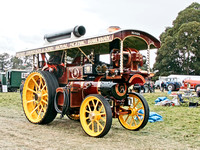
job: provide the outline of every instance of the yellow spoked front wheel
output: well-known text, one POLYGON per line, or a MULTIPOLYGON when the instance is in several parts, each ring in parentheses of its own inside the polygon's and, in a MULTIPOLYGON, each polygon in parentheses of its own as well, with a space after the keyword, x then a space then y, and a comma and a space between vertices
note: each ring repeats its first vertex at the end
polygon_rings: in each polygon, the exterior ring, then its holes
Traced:
POLYGON ((111 127, 112 121, 112 112, 109 104, 105 99, 103 96, 96 94, 92 95, 90 95, 85 98, 81 105, 80 110, 80 119, 83 130, 90 136, 97 137, 102 137, 107 134, 111 127))
POLYGON ((56 90, 58 86, 58 84, 57 80, 54 75, 48 72, 44 71, 37 71, 30 73, 25 82, 23 89, 22 103, 24 112, 28 120, 33 123, 44 124, 46 124, 50 122, 55 118, 57 113, 54 108, 53 102, 56 90))
POLYGON ((147 102, 144 97, 137 93, 129 93, 127 98, 129 102, 129 106, 120 106, 120 112, 129 112, 127 113, 121 113, 121 115, 119 115, 119 121, 124 128, 131 130, 138 130, 142 128, 147 124, 149 116, 149 107, 147 102))

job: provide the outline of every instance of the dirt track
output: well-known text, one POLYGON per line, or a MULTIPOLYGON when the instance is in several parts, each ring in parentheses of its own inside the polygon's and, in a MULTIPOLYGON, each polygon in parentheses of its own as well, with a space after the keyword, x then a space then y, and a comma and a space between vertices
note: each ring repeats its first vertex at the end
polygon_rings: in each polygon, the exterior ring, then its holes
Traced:
POLYGON ((123 129, 119 124, 117 120, 113 122, 112 128, 108 134, 103 138, 92 138, 87 136, 83 131, 79 122, 73 121, 66 118, 61 120, 58 118, 54 120, 51 124, 47 125, 35 125, 28 122, 25 117, 22 110, 9 109, 9 111, 1 107, 0 112, 0 149, 55 149, 110 149, 159 149, 177 149, 177 144, 179 149, 184 149, 185 147, 180 143, 175 142, 170 139, 166 139, 157 135, 151 135, 151 133, 146 132, 145 129, 138 132, 133 132, 123 129))
MULTIPOLYGON (((105 137, 101 138, 93 138, 86 135, 82 129, 80 122, 70 120, 66 117, 63 119, 59 119, 59 116, 51 123, 47 125, 36 125, 29 122, 24 115, 21 105, 21 102, 19 93, 4 93, 0 95, 0 149, 9 149, 23 149, 31 150, 46 149, 54 149, 58 150, 62 149, 66 150, 70 149, 101 150, 105 149, 112 150, 119 150, 148 149, 187 149, 192 147, 191 144, 187 145, 185 141, 181 140, 180 136, 177 131, 172 137, 169 132, 166 136, 167 131, 163 130, 163 127, 167 128, 169 125, 164 122, 148 123, 146 127, 138 132, 133 131, 125 130, 120 124, 117 119, 113 119, 112 127, 109 132, 105 137), (177 139, 173 136, 179 137, 177 139)), ((197 142, 196 145, 200 145, 197 142)))

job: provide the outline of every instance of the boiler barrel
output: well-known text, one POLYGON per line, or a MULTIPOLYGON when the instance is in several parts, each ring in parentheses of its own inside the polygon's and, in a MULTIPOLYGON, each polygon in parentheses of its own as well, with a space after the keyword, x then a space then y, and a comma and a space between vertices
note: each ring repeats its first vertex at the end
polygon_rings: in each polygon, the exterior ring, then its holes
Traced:
POLYGON ((49 42, 51 42, 67 38, 70 38, 71 37, 71 33, 75 34, 74 35, 74 36, 79 37, 83 36, 85 34, 86 30, 84 26, 74 26, 76 27, 67 30, 63 30, 65 31, 50 34, 46 34, 44 37, 44 39, 45 39, 49 42))

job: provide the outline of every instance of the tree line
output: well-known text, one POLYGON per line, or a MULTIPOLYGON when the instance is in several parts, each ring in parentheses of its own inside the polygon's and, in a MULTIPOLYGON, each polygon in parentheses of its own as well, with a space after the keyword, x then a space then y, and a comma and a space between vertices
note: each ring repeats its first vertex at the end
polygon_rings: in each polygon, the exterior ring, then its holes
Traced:
POLYGON ((30 69, 30 68, 32 65, 32 61, 31 57, 18 58, 15 56, 13 56, 7 53, 2 53, 4 54, 0 54, 0 72, 4 72, 5 70, 12 69, 21 69, 25 70, 26 69, 30 69))
POLYGON ((165 31, 160 35, 161 47, 157 52, 156 62, 155 63, 153 69, 156 72, 155 77, 162 76, 166 76, 172 74, 177 74, 196 75, 200 75, 200 4, 195 2, 196 3, 193 3, 185 9, 183 11, 179 12, 177 17, 173 22, 173 26, 171 27, 167 27, 165 31))
MULTIPOLYGON (((157 53, 156 61, 153 67, 153 71, 156 72, 154 79, 158 78, 158 76, 166 76, 172 74, 200 75, 200 4, 196 2, 193 3, 182 11, 178 13, 177 18, 173 22, 173 27, 167 27, 165 31, 160 35, 161 46, 157 53)), ((25 57, 21 59, 11 55, 7 53, 2 53, 4 54, 0 54, 0 71, 3 71, 7 69, 26 69, 31 67, 32 61, 31 57, 25 57)))

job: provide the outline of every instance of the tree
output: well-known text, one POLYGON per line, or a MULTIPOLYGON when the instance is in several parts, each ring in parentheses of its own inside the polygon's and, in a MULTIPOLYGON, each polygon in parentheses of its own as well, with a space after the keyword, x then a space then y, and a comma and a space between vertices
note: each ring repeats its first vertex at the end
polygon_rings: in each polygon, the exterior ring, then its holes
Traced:
POLYGON ((10 62, 12 70, 13 69, 18 69, 27 70, 25 69, 29 70, 32 66, 32 63, 33 61, 31 57, 32 56, 26 56, 21 59, 16 57, 17 56, 11 56, 10 62))
POLYGON ((2 53, 4 54, 0 54, 0 71, 4 71, 9 68, 9 59, 10 55, 7 53, 2 53))
POLYGON ((154 65, 153 69, 158 71, 155 76, 163 75, 176 74, 194 74, 199 75, 200 73, 200 18, 200 4, 196 3, 192 3, 191 5, 184 10, 180 12, 179 13, 177 17, 173 22, 173 27, 168 27, 160 36, 160 40, 162 44, 160 49, 159 49, 157 53, 156 62, 154 65))
POLYGON ((186 74, 200 74, 200 66, 195 66, 198 64, 200 64, 200 22, 192 21, 194 22, 185 23, 181 25, 177 34, 178 34, 177 39, 177 44, 178 42, 177 48, 179 51, 179 55, 181 59, 182 63, 182 66, 181 66, 183 70, 186 74))
POLYGON ((25 56, 24 61, 26 69, 31 68, 33 63, 33 59, 32 56, 25 56))
POLYGON ((33 60, 32 60, 31 56, 27 56, 22 59, 18 58, 15 56, 11 56, 7 53, 2 53, 4 54, 0 54, 0 71, 4 71, 8 69, 17 69, 30 70, 30 69, 32 65, 33 60))
POLYGON ((13 56, 11 57, 11 61, 12 67, 11 65, 12 69, 25 69, 22 67, 23 61, 15 56, 13 56))

